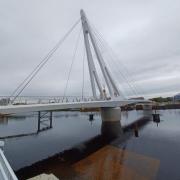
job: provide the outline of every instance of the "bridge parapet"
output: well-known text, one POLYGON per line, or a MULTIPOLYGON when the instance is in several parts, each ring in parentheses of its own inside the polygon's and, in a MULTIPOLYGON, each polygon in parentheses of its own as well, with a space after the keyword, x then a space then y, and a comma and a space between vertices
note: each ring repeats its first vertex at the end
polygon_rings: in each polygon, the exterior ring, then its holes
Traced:
MULTIPOLYGON (((60 96, 20 96, 16 98, 16 100, 12 103, 15 105, 21 105, 38 104, 45 104, 58 103, 62 103, 79 102, 87 102, 94 101, 94 98, 89 96, 84 97, 78 96, 68 96, 64 97, 60 96)), ((3 103, 0 103, 0 106, 3 106, 10 105, 12 101, 11 100, 8 96, 0 96, 0 100, 3 100, 3 103), (9 101, 4 101, 7 99, 9 101), (7 103, 4 103, 5 102, 7 103)), ((12 98, 13 100, 13 97, 12 98)), ((97 99, 96 100, 97 102, 97 99)))
POLYGON ((12 169, 7 160, 1 148, 0 149, 0 179, 3 180, 18 180, 12 169))

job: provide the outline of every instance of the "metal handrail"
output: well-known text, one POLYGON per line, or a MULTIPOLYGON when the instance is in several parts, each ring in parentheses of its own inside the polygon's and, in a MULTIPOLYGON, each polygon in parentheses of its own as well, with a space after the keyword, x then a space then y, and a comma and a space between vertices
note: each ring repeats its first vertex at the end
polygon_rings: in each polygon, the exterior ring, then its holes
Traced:
POLYGON ((15 174, 7 160, 2 150, 0 148, 0 164, 1 168, 0 168, 4 177, 4 180, 18 180, 15 174))
MULTIPOLYGON (((64 100, 63 100, 62 96, 51 96, 53 97, 49 96, 47 97, 39 96, 41 97, 35 96, 21 96, 19 97, 15 100, 13 104, 24 104, 22 105, 31 104, 44 104, 59 103, 76 102, 92 101, 96 99, 93 99, 93 98, 89 96, 81 98, 83 97, 79 96, 66 96, 64 100)), ((4 106, 12 104, 11 103, 11 99, 7 98, 9 97, 4 96, 0 96, 0 106, 4 106)))

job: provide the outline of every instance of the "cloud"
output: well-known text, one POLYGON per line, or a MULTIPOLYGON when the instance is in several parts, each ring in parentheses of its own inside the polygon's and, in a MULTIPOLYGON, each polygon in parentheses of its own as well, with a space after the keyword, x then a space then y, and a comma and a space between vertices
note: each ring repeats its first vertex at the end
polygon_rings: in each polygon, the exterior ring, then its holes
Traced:
MULTIPOLYGON (((180 13, 178 8, 180 4, 179 0, 170 1, 172 0, 155 0, 149 1, 139 0, 135 1, 127 0, 117 0, 107 1, 101 0, 97 1, 79 0, 74 1, 66 0, 32 0, 30 1, 17 0, 13 1, 0 1, 0 8, 0 80, 1 84, 0 95, 9 95, 18 85, 32 70, 73 24, 76 20, 80 18, 79 11, 82 7, 85 11, 90 21, 98 29, 119 58, 115 58, 115 63, 111 62, 111 59, 106 59, 115 78, 126 95, 132 95, 130 88, 120 75, 119 70, 127 77, 136 88, 145 90, 145 96, 152 96, 156 94, 165 94, 172 95, 176 92, 180 91, 179 81, 180 77, 180 38, 179 34, 180 30, 180 13), (121 62, 125 65, 129 72, 121 66, 121 62)), ((68 72, 71 62, 76 39, 80 28, 80 24, 68 39, 61 49, 58 50, 52 58, 22 94, 29 95, 62 95, 67 81, 68 72)), ((71 74, 67 91, 69 95, 82 94, 82 75, 83 63, 82 59, 83 55, 83 38, 81 35, 81 40, 71 74)), ((86 61, 85 82, 85 93, 90 95, 91 91, 87 65, 86 61)))

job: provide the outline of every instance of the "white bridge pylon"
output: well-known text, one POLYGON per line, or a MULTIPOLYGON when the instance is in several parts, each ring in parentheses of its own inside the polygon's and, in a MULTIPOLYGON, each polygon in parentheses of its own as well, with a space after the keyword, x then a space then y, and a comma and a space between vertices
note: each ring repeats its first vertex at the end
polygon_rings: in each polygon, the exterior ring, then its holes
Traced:
POLYGON ((100 82, 96 69, 93 59, 93 58, 90 45, 90 40, 92 43, 92 45, 94 50, 104 78, 109 92, 111 98, 115 97, 120 96, 119 90, 118 89, 107 67, 99 49, 97 45, 96 40, 92 32, 84 11, 82 10, 80 11, 82 24, 83 29, 84 39, 86 49, 88 64, 90 77, 92 90, 93 95, 94 99, 98 99, 96 91, 96 84, 100 95, 100 99, 107 99, 105 89, 102 88, 102 84, 100 82))

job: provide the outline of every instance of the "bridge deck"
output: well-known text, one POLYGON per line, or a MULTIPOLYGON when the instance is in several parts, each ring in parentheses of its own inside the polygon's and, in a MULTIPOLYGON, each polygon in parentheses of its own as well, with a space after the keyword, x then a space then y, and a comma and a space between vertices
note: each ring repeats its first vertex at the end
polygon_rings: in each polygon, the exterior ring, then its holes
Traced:
POLYGON ((116 107, 125 105, 129 104, 138 103, 150 103, 150 101, 146 100, 108 100, 105 101, 97 101, 83 102, 79 102, 61 103, 43 104, 38 104, 20 105, 16 105, 0 106, 0 114, 11 114, 27 112, 48 111, 59 110, 67 109, 71 109, 90 108, 111 107, 116 107))

